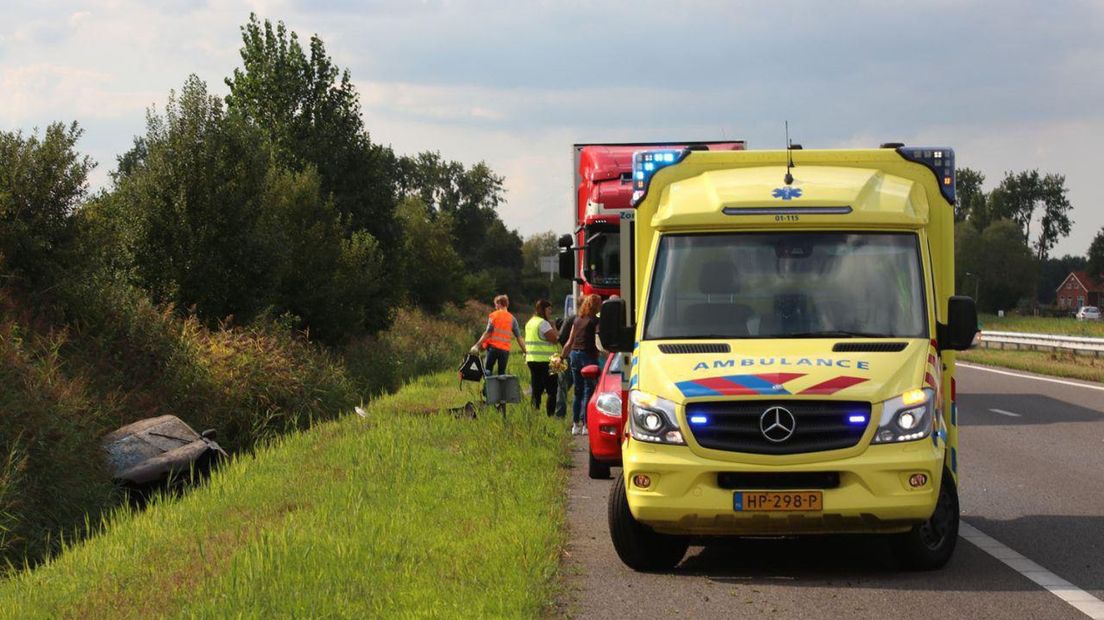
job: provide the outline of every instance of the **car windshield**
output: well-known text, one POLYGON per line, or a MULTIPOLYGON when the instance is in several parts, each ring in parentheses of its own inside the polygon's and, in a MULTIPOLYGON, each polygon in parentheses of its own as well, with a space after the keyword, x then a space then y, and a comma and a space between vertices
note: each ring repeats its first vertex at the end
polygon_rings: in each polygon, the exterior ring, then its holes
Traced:
POLYGON ((648 301, 644 332, 644 339, 706 338, 928 337, 918 236, 914 234, 860 233, 794 233, 778 234, 756 233, 666 235, 660 239, 648 301))

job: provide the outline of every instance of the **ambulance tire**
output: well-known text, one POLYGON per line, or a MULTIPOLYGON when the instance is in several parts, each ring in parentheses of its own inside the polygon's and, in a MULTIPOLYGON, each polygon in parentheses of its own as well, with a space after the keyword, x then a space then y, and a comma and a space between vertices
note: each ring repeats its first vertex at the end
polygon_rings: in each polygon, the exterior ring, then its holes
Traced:
POLYGON ((912 571, 924 571, 942 568, 952 557, 958 539, 960 518, 959 501, 954 480, 949 472, 944 471, 937 505, 932 515, 927 522, 913 527, 911 531, 893 536, 892 543, 894 553, 903 568, 912 571))
POLYGON ((613 482, 608 503, 608 520, 611 537, 616 552, 624 564, 638 572, 653 572, 670 570, 679 564, 688 549, 689 537, 660 534, 636 520, 632 515, 627 501, 626 484, 622 474, 613 482))
POLYGON ((609 479, 610 475, 610 465, 596 460, 593 453, 589 453, 588 474, 590 479, 609 479))

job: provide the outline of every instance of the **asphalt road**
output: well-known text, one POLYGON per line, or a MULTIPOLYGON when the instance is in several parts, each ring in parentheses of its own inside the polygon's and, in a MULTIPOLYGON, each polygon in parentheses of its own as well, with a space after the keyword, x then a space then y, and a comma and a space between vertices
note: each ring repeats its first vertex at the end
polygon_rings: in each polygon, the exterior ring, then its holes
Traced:
POLYGON ((1004 374, 974 367, 960 369, 958 384, 960 439, 961 502, 964 522, 992 540, 961 539, 951 563, 939 572, 909 573, 896 569, 884 541, 874 537, 833 537, 806 539, 740 540, 704 547, 692 547, 679 567, 667 574, 637 574, 620 563, 610 542, 606 518, 606 501, 611 481, 592 481, 586 476, 586 438, 577 438, 569 501, 570 540, 567 552, 567 597, 562 611, 579 618, 731 618, 761 616, 781 618, 1085 618, 1089 616, 1059 596, 1082 601, 1082 608, 1104 615, 1104 589, 1104 390, 1029 378, 1025 373, 1004 374), (1009 558, 1010 566, 995 556, 1009 558))

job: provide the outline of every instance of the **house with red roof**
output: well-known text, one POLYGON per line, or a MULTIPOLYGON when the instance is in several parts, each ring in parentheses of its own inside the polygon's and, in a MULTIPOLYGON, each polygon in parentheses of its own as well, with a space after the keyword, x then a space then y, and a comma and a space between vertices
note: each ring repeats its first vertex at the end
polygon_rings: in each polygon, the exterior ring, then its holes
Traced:
POLYGON ((1104 281, 1091 277, 1084 271, 1075 271, 1070 273, 1057 290, 1057 303, 1059 308, 1075 312, 1082 306, 1092 306, 1101 307, 1104 303, 1104 281))

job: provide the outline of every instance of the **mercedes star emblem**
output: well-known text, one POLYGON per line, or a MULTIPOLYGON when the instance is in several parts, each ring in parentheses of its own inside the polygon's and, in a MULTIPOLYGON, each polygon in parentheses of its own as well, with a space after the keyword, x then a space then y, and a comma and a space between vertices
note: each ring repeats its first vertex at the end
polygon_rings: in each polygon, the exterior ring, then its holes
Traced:
POLYGON ((785 441, 793 435, 796 425, 796 421, 792 413, 788 410, 779 406, 774 406, 769 408, 761 415, 760 422, 760 428, 764 437, 771 442, 778 443, 785 441))

